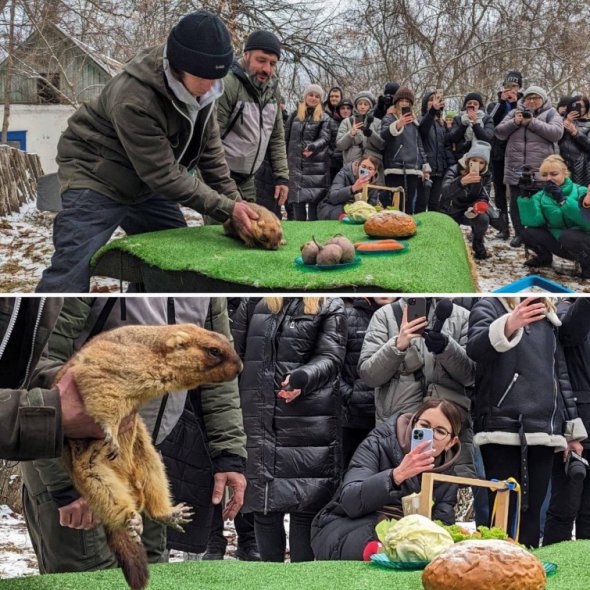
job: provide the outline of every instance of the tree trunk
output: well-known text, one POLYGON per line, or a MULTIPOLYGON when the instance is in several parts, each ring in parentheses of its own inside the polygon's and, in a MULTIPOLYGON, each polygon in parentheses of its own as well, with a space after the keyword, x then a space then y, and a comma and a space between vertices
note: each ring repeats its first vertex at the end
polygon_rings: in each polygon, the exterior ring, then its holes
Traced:
POLYGON ((9 36, 8 47, 8 55, 6 64, 6 72, 4 84, 4 108, 1 139, 1 143, 6 144, 8 140, 7 136, 8 132, 10 113, 10 104, 12 84, 13 64, 14 40, 14 32, 15 10, 16 0, 13 0, 11 4, 10 11, 9 36))

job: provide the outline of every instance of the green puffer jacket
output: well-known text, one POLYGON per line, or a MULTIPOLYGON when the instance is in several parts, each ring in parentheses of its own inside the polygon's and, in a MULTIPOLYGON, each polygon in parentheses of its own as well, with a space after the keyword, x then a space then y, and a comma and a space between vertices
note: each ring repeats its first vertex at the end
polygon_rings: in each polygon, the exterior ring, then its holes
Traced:
MULTIPOLYGON (((212 458, 224 453, 246 458, 246 442, 236 378, 232 382, 201 386, 201 402, 209 449, 212 458)), ((92 310, 97 305, 104 307, 106 299, 82 298, 67 298, 49 343, 49 356, 61 363, 65 363, 84 342, 96 322, 98 309, 92 310)), ((73 489, 71 480, 60 459, 23 462, 23 481, 32 495, 44 491, 38 488, 44 487, 59 505, 64 505, 78 497, 73 489)), ((110 313, 104 329, 111 329, 116 325, 140 323, 137 318, 143 311, 150 316, 146 323, 156 323, 154 319, 159 309, 162 316, 161 323, 166 323, 167 297, 130 299, 126 304, 126 321, 119 320, 120 308, 117 303, 110 313), (133 309, 133 301, 137 301, 137 309, 133 309)), ((200 322, 206 327, 222 333, 232 341, 225 298, 210 298, 209 313, 200 311, 195 315, 204 319, 200 322)), ((173 429, 180 416, 175 400, 170 397, 163 415, 161 428, 166 434, 173 429)), ((151 434, 162 398, 158 398, 155 411, 148 404, 139 411, 151 434)), ((187 320, 186 314, 177 309, 177 319, 179 323, 187 320)), ((187 301, 191 298, 174 298, 187 301)), ((195 317, 195 324, 201 321, 195 317)))
POLYGON ((560 206, 553 197, 541 190, 529 198, 519 197, 517 201, 522 223, 526 227, 546 227, 557 240, 564 229, 576 229, 590 233, 590 224, 581 217, 580 210, 580 200, 586 194, 587 188, 574 183, 567 177, 561 189, 566 200, 560 206))
POLYGON ((58 144, 59 179, 62 192, 71 189, 91 189, 120 202, 129 203, 141 201, 150 193, 158 193, 171 200, 222 221, 231 215, 235 201, 239 196, 235 182, 230 178, 221 140, 213 101, 200 109, 194 125, 185 105, 177 100, 166 84, 163 63, 164 45, 142 51, 128 63, 123 71, 107 83, 99 97, 81 106, 68 121, 68 126, 58 144), (198 174, 189 174, 196 169, 198 174))
POLYGON ((260 88, 254 85, 240 63, 234 62, 224 80, 224 93, 217 103, 217 115, 225 154, 229 167, 233 173, 245 179, 254 175, 261 166, 268 148, 275 184, 287 184, 289 177, 282 112, 280 108, 280 95, 277 78, 273 77, 269 83, 260 88))

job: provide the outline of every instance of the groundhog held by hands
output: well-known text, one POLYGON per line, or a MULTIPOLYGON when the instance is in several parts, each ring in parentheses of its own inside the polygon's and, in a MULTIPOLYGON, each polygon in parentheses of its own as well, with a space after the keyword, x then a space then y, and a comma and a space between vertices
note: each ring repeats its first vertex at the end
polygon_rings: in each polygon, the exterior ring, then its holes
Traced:
POLYGON ((235 223, 230 217, 224 224, 224 230, 227 236, 239 238, 249 247, 258 247, 271 250, 277 250, 279 246, 286 243, 283 239, 282 229, 280 220, 275 214, 265 207, 249 201, 247 205, 260 216, 257 220, 251 220, 252 230, 252 235, 244 233, 243 228, 235 223))
POLYGON ((124 418, 136 411, 147 401, 170 392, 233 380, 238 375, 242 365, 232 346, 224 336, 190 324, 156 326, 126 326, 96 335, 59 372, 55 382, 70 368, 86 409, 105 433, 105 440, 66 440, 64 459, 76 487, 105 527, 108 542, 118 559, 128 583, 133 590, 144 588, 148 580, 147 556, 141 542, 142 524, 141 512, 145 512, 152 519, 182 531, 182 525, 188 523, 193 514, 191 507, 181 504, 173 506, 163 463, 155 449, 143 420, 136 414, 132 429, 118 435, 119 425, 124 418))

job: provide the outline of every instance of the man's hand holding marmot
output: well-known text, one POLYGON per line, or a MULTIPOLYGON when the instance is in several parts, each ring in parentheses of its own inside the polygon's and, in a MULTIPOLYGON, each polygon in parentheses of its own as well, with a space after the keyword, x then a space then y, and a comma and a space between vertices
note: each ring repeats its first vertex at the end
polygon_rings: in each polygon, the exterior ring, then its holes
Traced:
POLYGON ((252 235, 252 227, 251 220, 255 220, 259 218, 259 215, 251 209, 245 201, 236 201, 233 209, 231 218, 236 228, 240 228, 243 233, 250 235, 252 235))

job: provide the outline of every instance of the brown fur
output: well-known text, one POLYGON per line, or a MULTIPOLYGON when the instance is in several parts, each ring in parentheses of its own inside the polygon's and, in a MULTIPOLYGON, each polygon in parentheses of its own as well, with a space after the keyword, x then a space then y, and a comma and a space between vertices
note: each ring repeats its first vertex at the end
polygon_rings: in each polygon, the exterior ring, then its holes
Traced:
POLYGON ((224 229, 227 236, 240 238, 248 247, 258 247, 271 250, 277 250, 280 245, 286 243, 283 239, 281 223, 277 216, 265 207, 255 203, 248 202, 248 206, 252 209, 259 215, 259 219, 255 220, 251 220, 253 233, 252 236, 245 234, 234 224, 232 218, 224 223, 224 229))
POLYGON ((151 518, 179 530, 192 516, 192 508, 183 504, 173 506, 163 463, 155 449, 143 420, 137 415, 132 428, 119 436, 118 432, 121 421, 147 401, 173 391, 232 380, 241 371, 241 362, 225 336, 189 324, 158 326, 127 326, 100 334, 87 343, 60 371, 57 380, 71 367, 87 412, 101 427, 106 435, 104 440, 69 440, 65 446, 64 459, 76 487, 106 528, 110 545, 121 563, 128 584, 135 590, 143 588, 148 580, 147 559, 141 544, 142 521, 140 512, 145 512, 151 518))

